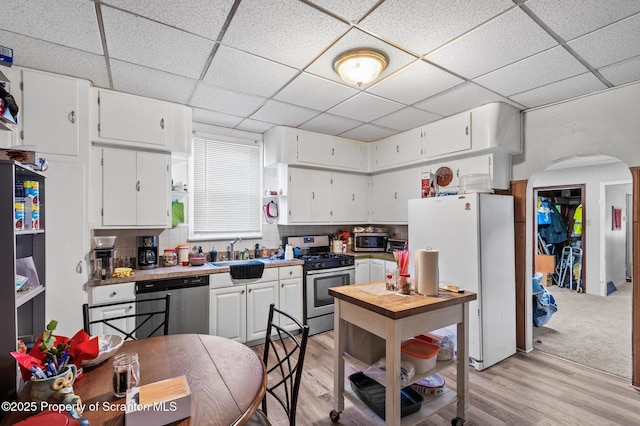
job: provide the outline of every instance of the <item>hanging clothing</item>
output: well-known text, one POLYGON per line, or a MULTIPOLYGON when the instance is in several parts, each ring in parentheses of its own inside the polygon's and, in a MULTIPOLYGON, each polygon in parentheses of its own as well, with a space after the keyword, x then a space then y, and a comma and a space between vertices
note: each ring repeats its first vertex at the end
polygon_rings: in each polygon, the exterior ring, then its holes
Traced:
POLYGON ((538 232, 545 242, 550 244, 561 243, 568 240, 566 226, 561 215, 556 208, 551 208, 549 211, 551 218, 551 223, 548 225, 544 225, 538 226, 538 232))
POLYGON ((583 216, 582 209, 582 204, 579 204, 576 209, 573 216, 574 223, 573 226, 573 230, 572 235, 577 236, 583 235, 582 234, 582 220, 583 216))

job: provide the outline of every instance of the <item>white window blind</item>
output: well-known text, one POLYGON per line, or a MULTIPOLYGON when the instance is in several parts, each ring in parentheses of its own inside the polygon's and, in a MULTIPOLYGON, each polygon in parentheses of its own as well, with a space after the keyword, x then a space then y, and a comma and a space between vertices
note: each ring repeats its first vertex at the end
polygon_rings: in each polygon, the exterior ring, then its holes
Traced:
POLYGON ((216 233, 220 238, 229 234, 238 235, 256 234, 261 232, 261 187, 262 163, 260 146, 198 138, 193 138, 193 217, 192 234, 214 238, 216 233))

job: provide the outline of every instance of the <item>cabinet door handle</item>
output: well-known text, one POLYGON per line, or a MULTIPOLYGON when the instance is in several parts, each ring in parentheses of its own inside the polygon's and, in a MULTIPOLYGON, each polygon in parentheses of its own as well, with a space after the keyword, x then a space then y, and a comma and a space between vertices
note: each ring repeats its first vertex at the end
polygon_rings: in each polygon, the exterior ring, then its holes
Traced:
POLYGON ((139 179, 136 184, 136 189, 139 193, 141 188, 140 182, 139 179))
POLYGON ((160 121, 160 125, 161 129, 164 129, 165 127, 165 121, 163 117, 160 121))
POLYGON ((399 153, 399 145, 397 145, 396 148, 396 152, 399 153))
POLYGON ((465 135, 467 135, 468 137, 469 133, 469 126, 467 125, 465 129, 465 135))
POLYGON ((281 284, 281 288, 284 288, 284 284, 281 284))
POLYGON ((315 199, 315 192, 312 192, 312 199, 315 199))
POLYGON ((244 294, 245 292, 245 290, 243 290, 242 289, 241 294, 244 294))
POLYGON ((398 199, 398 195, 396 191, 394 194, 394 199, 398 200, 396 199, 398 199))
POLYGON ((116 293, 118 292, 114 291, 108 296, 110 297, 114 297, 118 294, 116 293))
POLYGON ((79 261, 76 267, 76 269, 75 267, 77 273, 80 274, 83 272, 82 261, 79 261))
POLYGON ((73 110, 69 113, 68 118, 68 120, 73 124, 75 124, 75 111, 73 110))
POLYGON ((293 275, 293 271, 289 271, 289 275, 293 275))
POLYGON ((355 201, 355 194, 352 194, 352 201, 355 201))
POLYGON ((248 293, 251 293, 252 291, 252 289, 248 289, 248 293))
POLYGON ((331 153, 332 156, 334 156, 335 152, 335 148, 332 148, 331 153))

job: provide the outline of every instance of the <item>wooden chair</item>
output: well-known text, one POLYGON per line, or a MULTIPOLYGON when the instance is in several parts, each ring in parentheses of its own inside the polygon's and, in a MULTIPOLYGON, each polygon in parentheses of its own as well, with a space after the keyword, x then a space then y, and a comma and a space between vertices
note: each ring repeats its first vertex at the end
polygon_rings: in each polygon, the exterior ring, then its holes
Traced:
POLYGON ((246 424, 251 426, 264 425, 271 425, 267 415, 267 394, 273 396, 286 412, 290 426, 295 426, 296 420, 296 409, 309 331, 308 325, 304 325, 294 317, 276 308, 271 303, 265 340, 263 360, 267 368, 268 380, 266 392, 261 408, 257 410, 246 424), (274 314, 279 314, 280 318, 287 318, 297 325, 298 329, 290 331, 285 329, 274 322, 274 314), (276 363, 270 366, 269 361, 270 353, 275 357, 276 363))
POLYGON ((107 328, 106 332, 118 333, 122 335, 125 341, 128 339, 134 340, 144 337, 149 337, 161 329, 164 335, 169 335, 170 301, 171 295, 169 292, 166 296, 141 300, 125 301, 93 305, 83 304, 83 327, 85 332, 92 336, 90 326, 96 324, 102 324, 107 328), (107 307, 127 306, 128 305, 135 305, 136 309, 135 313, 91 320, 90 311, 107 307), (117 325, 117 321, 133 318, 136 323, 134 328, 130 330, 124 330, 121 326, 117 325), (154 306, 144 310, 146 311, 139 314, 139 307, 156 301, 164 301, 164 309, 159 309, 154 306), (155 321, 150 323, 151 318, 161 319, 159 324, 155 321), (141 337, 140 332, 146 330, 147 332, 141 337), (148 330, 157 325, 149 332, 148 330))

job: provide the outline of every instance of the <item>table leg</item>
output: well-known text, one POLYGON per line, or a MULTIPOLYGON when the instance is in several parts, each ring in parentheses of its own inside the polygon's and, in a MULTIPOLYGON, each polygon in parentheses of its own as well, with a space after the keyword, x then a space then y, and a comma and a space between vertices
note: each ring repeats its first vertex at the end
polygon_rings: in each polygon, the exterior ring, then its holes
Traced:
POLYGON ((401 397, 400 393, 401 385, 400 377, 401 363, 400 338, 397 321, 389 320, 386 323, 386 370, 385 411, 385 424, 395 426, 400 425, 401 413, 401 397))
POLYGON ((341 301, 336 297, 334 305, 334 394, 337 404, 337 412, 339 413, 344 410, 344 392, 345 369, 343 354, 344 354, 346 346, 346 322, 340 318, 340 309, 341 301))
POLYGON ((457 417, 461 419, 466 419, 466 414, 469 403, 469 392, 468 388, 469 384, 469 303, 463 303, 462 307, 463 311, 463 317, 462 322, 457 324, 457 334, 458 338, 457 345, 457 354, 458 358, 457 371, 457 395, 458 399, 457 406, 457 417))

